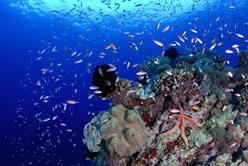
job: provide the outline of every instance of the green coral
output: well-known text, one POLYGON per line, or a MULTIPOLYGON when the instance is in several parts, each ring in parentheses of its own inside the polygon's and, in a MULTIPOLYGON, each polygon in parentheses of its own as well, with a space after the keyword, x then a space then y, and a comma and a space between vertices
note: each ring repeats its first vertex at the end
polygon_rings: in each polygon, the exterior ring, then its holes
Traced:
POLYGON ((237 127, 234 127, 228 130, 222 127, 214 127, 210 129, 210 132, 215 141, 218 145, 220 149, 221 152, 229 153, 236 149, 234 148, 230 148, 230 146, 232 143, 236 143, 238 145, 234 147, 236 147, 240 144, 243 138, 245 133, 243 129, 238 125, 237 127))
POLYGON ((167 164, 171 166, 176 166, 180 165, 180 164, 176 156, 174 155, 170 155, 167 161, 168 163, 167 164))
POLYGON ((192 66, 196 68, 197 69, 196 74, 196 78, 200 80, 209 79, 211 80, 211 85, 214 86, 218 85, 218 86, 222 87, 226 85, 230 82, 230 78, 226 76, 226 73, 229 71, 233 71, 232 68, 229 68, 225 66, 225 58, 222 56, 214 52, 205 50, 207 51, 203 52, 199 52, 195 55, 196 59, 196 61, 192 66))
POLYGON ((143 100, 147 100, 147 99, 155 96, 155 93, 151 91, 150 87, 146 86, 148 87, 143 88, 139 88, 136 92, 136 95, 140 97, 139 98, 143 100))
POLYGON ((197 129, 192 132, 191 133, 189 137, 188 138, 188 139, 193 141, 196 147, 197 145, 198 149, 202 145, 209 142, 213 139, 210 133, 208 133, 206 129, 200 128, 202 129, 197 129))
POLYGON ((153 91, 154 86, 155 82, 154 78, 153 80, 152 78, 149 83, 149 84, 144 87, 139 88, 136 92, 136 95, 140 97, 139 98, 143 100, 147 100, 149 98, 155 97, 155 93, 153 91))
POLYGON ((238 112, 239 111, 226 111, 224 112, 217 109, 215 109, 213 110, 218 112, 209 120, 205 122, 205 125, 208 127, 217 127, 215 126, 225 128, 228 123, 230 123, 230 120, 234 119, 237 116, 238 112))
POLYGON ((247 68, 248 62, 248 51, 241 51, 238 55, 240 60, 239 61, 239 65, 244 66, 246 66, 247 68))

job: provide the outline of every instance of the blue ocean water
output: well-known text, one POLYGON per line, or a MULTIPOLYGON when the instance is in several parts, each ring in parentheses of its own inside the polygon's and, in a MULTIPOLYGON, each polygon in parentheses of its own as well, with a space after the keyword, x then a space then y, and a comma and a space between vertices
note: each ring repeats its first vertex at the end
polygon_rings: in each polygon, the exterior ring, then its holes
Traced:
POLYGON ((169 44, 178 42, 175 47, 182 53, 194 52, 203 48, 210 48, 213 40, 224 43, 220 46, 215 46, 214 51, 224 55, 233 67, 238 61, 237 51, 232 46, 238 43, 240 51, 247 49, 248 24, 247 9, 248 1, 240 0, 200 0, 196 1, 186 0, 179 1, 155 0, 140 1, 130 0, 117 1, 103 0, 88 1, 78 0, 31 0, 21 1, 1 0, 0 5, 0 41, 1 103, 1 119, 0 123, 1 129, 1 165, 5 166, 34 165, 90 165, 86 160, 85 149, 83 142, 83 127, 97 112, 108 109, 110 100, 102 100, 96 95, 91 99, 87 99, 92 92, 90 90, 93 68, 102 63, 110 63, 116 66, 119 77, 135 80, 137 69, 133 66, 153 56, 160 56, 163 51, 170 48, 169 44), (183 43, 178 37, 187 30, 187 40, 183 43), (203 43, 199 42, 195 44, 191 43, 191 38, 199 38, 203 43), (152 40, 157 40, 163 43, 164 47, 157 46, 152 40), (105 48, 112 43, 116 46, 116 50, 105 48), (69 100, 77 101, 77 104, 65 104, 69 100), (161 32, 165 26, 170 26, 167 32, 161 32), (232 55, 225 52, 229 49, 233 50, 232 55), (129 62, 131 67, 126 69, 129 62))

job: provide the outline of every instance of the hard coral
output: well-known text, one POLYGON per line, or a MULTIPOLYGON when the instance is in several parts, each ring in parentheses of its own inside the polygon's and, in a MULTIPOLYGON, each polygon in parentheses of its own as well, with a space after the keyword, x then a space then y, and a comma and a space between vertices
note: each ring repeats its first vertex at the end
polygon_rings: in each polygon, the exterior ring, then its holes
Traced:
POLYGON ((166 96, 172 91, 177 88, 181 86, 184 86, 185 81, 191 80, 192 81, 193 81, 194 75, 194 73, 192 73, 186 70, 182 69, 168 69, 170 70, 165 70, 164 72, 159 74, 157 77, 157 81, 154 88, 155 88, 155 93, 158 94, 162 93, 166 96))
POLYGON ((190 133, 189 140, 192 140, 194 142, 195 146, 197 146, 199 148, 203 145, 209 143, 211 140, 212 142, 212 135, 211 137, 210 133, 208 133, 206 129, 202 128, 200 129, 198 129, 190 133))

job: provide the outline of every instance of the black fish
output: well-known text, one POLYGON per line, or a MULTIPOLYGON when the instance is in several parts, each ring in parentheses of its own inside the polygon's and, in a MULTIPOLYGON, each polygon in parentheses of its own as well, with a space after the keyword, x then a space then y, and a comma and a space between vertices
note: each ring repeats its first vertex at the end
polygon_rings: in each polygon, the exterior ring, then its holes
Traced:
POLYGON ((171 47, 171 48, 165 51, 163 55, 163 56, 167 57, 166 56, 170 58, 172 60, 174 60, 180 55, 177 49, 173 47, 171 47))

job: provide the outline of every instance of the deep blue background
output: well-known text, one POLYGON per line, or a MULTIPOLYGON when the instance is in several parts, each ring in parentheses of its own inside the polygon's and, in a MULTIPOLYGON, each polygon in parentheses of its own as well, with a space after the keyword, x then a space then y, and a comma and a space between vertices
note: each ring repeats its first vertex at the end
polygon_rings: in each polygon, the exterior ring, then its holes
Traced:
MULTIPOLYGON (((31 161, 33 165, 56 165, 61 158, 62 165, 80 165, 85 164, 85 156, 84 152, 85 148, 82 142, 82 135, 83 127, 92 117, 87 111, 98 112, 102 110, 107 110, 109 101, 102 101, 96 97, 91 100, 86 99, 90 92, 88 88, 91 84, 91 74, 86 72, 88 62, 92 63, 91 69, 98 64, 104 62, 116 64, 120 77, 134 79, 136 70, 132 68, 127 71, 123 62, 126 61, 131 61, 131 65, 141 62, 151 56, 161 55, 162 49, 153 43, 151 39, 163 40, 165 45, 175 40, 180 41, 176 38, 185 30, 188 30, 187 36, 189 39, 196 35, 190 32, 188 28, 197 27, 199 37, 210 47, 211 41, 215 36, 217 39, 220 33, 224 33, 223 46, 215 50, 224 55, 230 60, 232 64, 236 64, 238 58, 234 55, 225 55, 224 51, 229 48, 234 44, 239 44, 241 50, 247 49, 247 45, 244 41, 248 36, 246 23, 248 19, 246 15, 248 10, 245 5, 233 10, 228 9, 228 5, 233 1, 228 1, 224 4, 217 4, 197 13, 191 13, 179 18, 174 21, 159 20, 173 27, 174 31, 169 31, 164 34, 155 30, 156 23, 144 20, 144 25, 150 25, 145 27, 141 25, 135 28, 124 29, 123 31, 129 31, 133 33, 145 30, 145 34, 142 37, 143 45, 139 47, 138 55, 134 50, 129 48, 130 42, 137 42, 141 41, 138 37, 134 39, 130 39, 121 33, 111 28, 107 29, 104 25, 89 24, 87 28, 82 28, 73 26, 71 21, 64 20, 62 16, 49 15, 41 16, 31 12, 24 15, 21 9, 9 7, 9 1, 0 1, 0 74, 1 78, 0 85, 0 125, 1 129, 0 146, 0 162, 2 166, 13 165, 28 165, 31 161), (69 99, 79 100, 79 104, 72 106, 68 106, 68 111, 64 112, 60 110, 53 112, 52 108, 56 103, 60 104, 69 99), (54 68, 54 73, 45 75, 41 74, 40 69, 48 66, 49 62, 53 62, 56 64, 63 62, 62 67, 54 68), (40 56, 37 52, 46 48, 48 42, 52 46, 56 45, 58 51, 54 53, 45 52, 41 61, 34 60, 40 56), (42 94, 51 95, 57 87, 63 87, 63 90, 57 94, 47 103, 43 103, 38 100, 42 94), (40 123, 35 116, 35 114, 42 112, 41 118, 52 117, 58 114, 59 118, 56 122, 40 123), (120 49, 118 54, 113 54, 108 50, 103 49, 111 42, 115 43, 120 49), (34 84, 41 78, 49 80, 48 84, 42 90, 34 84), (68 128, 72 129, 74 133, 66 133, 62 127, 53 128, 53 126, 63 122, 67 124, 68 128), (47 146, 45 153, 40 150, 37 151, 37 147, 44 146, 50 137, 54 146, 47 146), (41 133, 45 132, 48 126, 52 127, 49 130, 50 136, 45 136, 43 140, 40 140, 41 133), (245 39, 241 39, 234 35, 229 35, 227 31, 244 34, 245 39), (82 57, 69 57, 73 51, 82 51, 82 57), (59 82, 52 82, 51 76, 64 75, 59 82), (107 52, 104 60, 97 57, 101 51, 107 52), (211 31, 207 37, 202 37, 203 33, 207 28, 211 31), (84 53, 93 51, 93 55, 88 58, 84 57, 84 53), (75 65, 72 63, 83 57, 83 63, 75 65), (229 26, 223 31, 218 30, 219 27, 225 24, 229 26), (81 40, 79 35, 85 36, 88 40, 81 40), (215 19, 221 15, 220 22, 215 22, 215 19), (74 88, 78 88, 78 94, 74 94, 74 88), (34 106, 34 102, 41 102, 38 106, 34 106), (64 50, 65 46, 71 48, 71 50, 64 50), (59 137, 62 143, 56 144, 59 137), (191 21, 196 17, 200 18, 196 21, 191 21), (84 30, 88 28, 92 30, 88 32, 84 30), (73 74, 79 74, 76 79, 73 74), (209 28, 209 21, 213 23, 209 28), (76 147, 72 147, 73 143, 76 143, 76 147), (194 25, 188 25, 190 21, 194 25), (236 23, 237 29, 234 28, 236 23), (152 32, 151 36, 148 32, 152 32), (62 129, 63 133, 59 133, 62 129), (41 162, 37 162, 40 158, 41 162)), ((179 48, 179 52, 186 53, 185 47, 192 47, 190 40, 179 48)), ((197 48, 202 48, 198 43, 197 48)), ((123 27, 116 27, 117 30, 123 27)))

